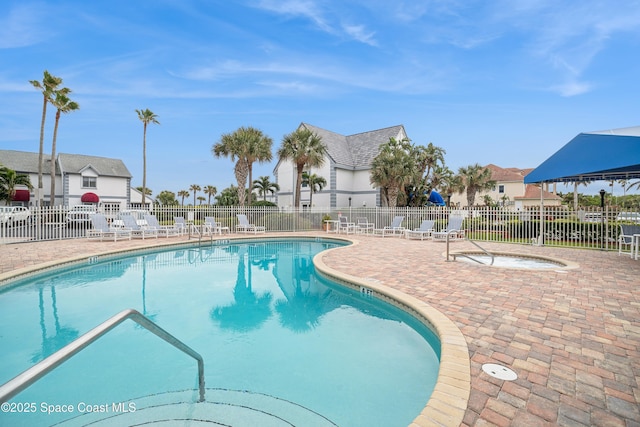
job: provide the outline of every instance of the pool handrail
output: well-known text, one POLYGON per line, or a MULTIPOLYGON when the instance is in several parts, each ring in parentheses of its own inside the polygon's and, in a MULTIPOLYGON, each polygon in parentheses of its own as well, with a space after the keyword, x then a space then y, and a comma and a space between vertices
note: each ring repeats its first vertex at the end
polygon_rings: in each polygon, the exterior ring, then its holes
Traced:
POLYGON ((130 319, 183 352, 197 360, 198 366, 199 402, 203 402, 205 398, 204 363, 202 356, 198 353, 135 309, 126 309, 110 318, 64 347, 2 385, 0 387, 0 403, 4 403, 31 385, 114 328, 126 320, 130 319))
MULTIPOLYGON (((495 256, 491 253, 482 247, 476 242, 467 236, 466 240, 471 243, 478 248, 487 255, 491 257, 491 261, 489 265, 493 265, 495 260, 495 256)), ((480 264, 486 264, 481 261, 474 258, 468 254, 458 253, 452 255, 454 262, 457 256, 465 257, 480 264)), ((447 234, 446 239, 447 246, 446 251, 447 261, 449 261, 449 234, 447 234)))

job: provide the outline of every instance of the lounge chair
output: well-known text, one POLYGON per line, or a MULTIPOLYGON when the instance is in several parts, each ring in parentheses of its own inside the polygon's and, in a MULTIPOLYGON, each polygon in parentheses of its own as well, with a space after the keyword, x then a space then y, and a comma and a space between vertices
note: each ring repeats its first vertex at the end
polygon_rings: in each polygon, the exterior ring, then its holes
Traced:
POLYGON ((382 237, 389 236, 401 236, 404 234, 405 228, 401 226, 405 216, 395 216, 390 226, 386 226, 381 229, 373 229, 373 235, 378 235, 382 237))
POLYGON ((464 219, 462 216, 456 215, 450 215, 449 220, 447 226, 443 229, 439 231, 432 233, 432 237, 434 241, 445 241, 449 235, 449 240, 456 240, 464 237, 465 233, 462 226, 464 219))
POLYGON ((148 214, 144 216, 147 223, 147 230, 156 230, 157 234, 167 237, 180 235, 179 229, 174 226, 164 226, 160 225, 155 215, 148 214))
POLYGON ((253 232, 254 234, 261 233, 265 233, 266 228, 263 226, 259 226, 252 224, 250 224, 245 214, 236 214, 239 222, 236 226, 236 232, 242 232, 246 233, 253 232))
POLYGON ((90 220, 92 224, 93 228, 86 231, 86 236, 88 239, 101 240, 107 239, 117 241, 119 238, 131 240, 132 234, 131 229, 125 228, 114 228, 109 226, 105 215, 96 213, 90 216, 90 220))
POLYGON ((130 229, 132 234, 132 237, 136 238, 140 238, 144 239, 148 237, 153 237, 157 239, 159 234, 157 230, 147 229, 142 228, 137 222, 135 218, 131 215, 122 215, 121 218, 124 224, 124 227, 130 229))
POLYGON ((180 235, 186 234, 188 230, 187 229, 187 225, 184 218, 184 217, 179 216, 181 217, 174 217, 174 226, 178 231, 180 235))
POLYGON ((620 224, 620 233, 618 239, 619 255, 623 254, 623 247, 627 247, 629 250, 629 255, 633 258, 633 234, 640 234, 640 225, 620 224))
POLYGON ((356 231, 356 224, 351 222, 348 222, 348 218, 340 215, 338 218, 339 222, 338 223, 338 232, 345 232, 346 234, 355 233, 356 231))
POLYGON ((220 223, 216 221, 214 217, 205 217, 205 220, 203 228, 203 234, 206 233, 211 234, 211 233, 215 234, 219 234, 221 235, 225 232, 230 233, 229 227, 224 226, 220 223))
POLYGON ((360 217, 356 218, 356 230, 358 233, 362 233, 367 234, 370 232, 372 232, 375 227, 375 223, 370 223, 366 217, 360 217))
POLYGON ((434 231, 434 226, 435 220, 423 220, 419 227, 413 230, 405 230, 405 237, 408 239, 418 239, 422 240, 427 239, 431 239, 434 231))

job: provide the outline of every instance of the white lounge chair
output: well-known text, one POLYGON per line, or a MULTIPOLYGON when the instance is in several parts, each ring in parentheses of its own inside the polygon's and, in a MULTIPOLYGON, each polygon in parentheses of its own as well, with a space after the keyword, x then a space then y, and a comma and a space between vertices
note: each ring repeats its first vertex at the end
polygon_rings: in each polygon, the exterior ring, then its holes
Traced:
POLYGON ((362 233, 367 234, 370 232, 372 232, 375 227, 375 223, 370 223, 366 217, 360 217, 356 218, 356 230, 358 233, 362 233))
POLYGON ((462 226, 464 219, 462 216, 456 215, 450 215, 449 220, 447 226, 443 229, 439 231, 432 233, 433 241, 445 241, 449 235, 449 240, 456 240, 462 238, 464 238, 465 232, 462 228, 462 226))
POLYGON ((250 224, 245 214, 236 214, 239 222, 236 226, 236 232, 242 232, 246 233, 253 232, 254 234, 261 233, 265 233, 266 228, 263 226, 259 226, 252 224, 250 224))
POLYGON ((144 238, 151 237, 158 238, 158 231, 150 229, 145 229, 140 226, 132 215, 122 215, 121 218, 124 224, 124 227, 130 229, 132 233, 132 237, 146 239, 144 238))
POLYGON ((623 247, 627 247, 629 250, 628 254, 633 257, 633 250, 632 246, 633 242, 633 234, 640 234, 640 225, 620 224, 620 233, 618 239, 619 255, 626 253, 623 249, 623 247))
POLYGON ((106 218, 105 215, 96 213, 90 216, 90 220, 94 228, 87 230, 86 235, 87 239, 102 240, 107 239, 115 241, 119 239, 125 239, 131 240, 132 234, 131 229, 125 228, 116 228, 110 227, 106 218))
POLYGON ((180 217, 174 217, 174 226, 178 231, 180 235, 183 235, 187 233, 187 225, 185 221, 184 217, 178 216, 180 217))
POLYGON ((214 234, 218 234, 222 235, 224 233, 230 233, 229 227, 224 226, 220 223, 216 221, 214 217, 205 217, 205 220, 203 228, 203 233, 214 234))
POLYGON ((373 235, 378 235, 382 237, 389 236, 400 236, 404 235, 405 228, 401 226, 405 216, 395 216, 390 226, 386 226, 381 229, 373 229, 373 235))
POLYGON ((435 220, 423 220, 419 227, 413 230, 405 230, 405 237, 408 239, 418 239, 422 240, 431 238, 434 231, 434 226, 435 220))
POLYGON ((356 224, 351 222, 348 222, 348 218, 340 215, 338 218, 339 219, 338 226, 338 232, 345 232, 346 234, 355 233, 356 231, 356 224))
POLYGON ((147 230, 154 230, 159 234, 157 235, 162 235, 168 238, 168 237, 172 236, 176 236, 180 234, 179 230, 174 226, 164 226, 160 225, 155 215, 148 214, 144 216, 147 223, 147 230))

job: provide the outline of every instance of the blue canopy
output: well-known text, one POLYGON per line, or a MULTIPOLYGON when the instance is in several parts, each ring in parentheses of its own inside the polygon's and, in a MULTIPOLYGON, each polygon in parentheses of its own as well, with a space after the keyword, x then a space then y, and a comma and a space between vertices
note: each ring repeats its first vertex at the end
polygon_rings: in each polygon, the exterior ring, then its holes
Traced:
POLYGON ((445 202, 440 194, 433 190, 432 190, 427 201, 435 205, 440 206, 446 206, 445 202))
POLYGON ((577 182, 588 181, 640 179, 640 127, 618 129, 600 132, 581 133, 541 164, 524 178, 524 184, 547 182, 577 182))

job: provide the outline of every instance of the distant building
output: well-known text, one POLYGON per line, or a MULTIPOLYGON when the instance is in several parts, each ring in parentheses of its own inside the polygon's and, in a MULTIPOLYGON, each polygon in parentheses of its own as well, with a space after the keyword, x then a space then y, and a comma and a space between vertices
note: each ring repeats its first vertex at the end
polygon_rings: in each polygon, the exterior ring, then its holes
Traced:
MULTIPOLYGON (((541 200, 540 187, 535 185, 528 184, 524 184, 524 177, 534 169, 530 168, 525 169, 513 168, 503 168, 492 164, 484 166, 491 171, 491 179, 496 181, 496 185, 489 191, 477 193, 475 199, 476 205, 484 205, 484 196, 488 196, 500 206, 511 207, 517 210, 532 206, 539 206, 541 200)), ((543 198, 545 206, 560 206, 562 201, 560 197, 547 189, 543 189, 543 198)), ((452 195, 451 202, 457 206, 462 207, 467 206, 466 193, 452 195)))
MULTIPOLYGON (((312 206, 330 208, 354 206, 380 206, 381 197, 380 190, 370 184, 370 174, 372 161, 378 153, 380 145, 388 142, 390 138, 401 140, 407 137, 404 127, 400 125, 346 136, 305 123, 301 123, 298 129, 307 129, 321 137, 327 148, 324 165, 319 168, 312 168, 306 172, 323 177, 328 185, 321 191, 312 195, 308 187, 303 187, 301 194, 301 208, 312 206)), ((296 167, 291 161, 278 161, 274 169, 274 175, 280 188, 277 194, 277 204, 281 207, 290 207, 294 205, 296 178, 296 167)))
MULTIPOLYGON (((126 208, 132 201, 131 175, 122 160, 109 158, 74 154, 58 153, 56 160, 56 172, 55 195, 52 202, 50 191, 50 178, 51 156, 44 155, 43 170, 43 205, 59 205, 72 206, 82 204, 96 204, 108 210, 117 210, 126 208)), ((0 164, 19 173, 28 175, 34 188, 31 192, 21 191, 17 202, 26 206, 36 206, 39 200, 38 189, 38 153, 7 150, 0 150, 0 164)))

